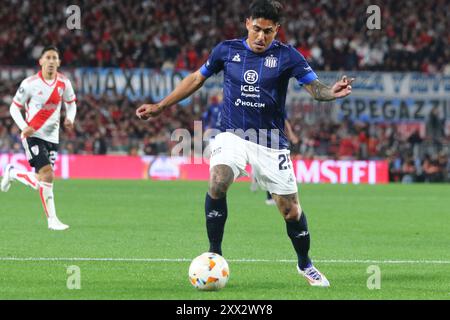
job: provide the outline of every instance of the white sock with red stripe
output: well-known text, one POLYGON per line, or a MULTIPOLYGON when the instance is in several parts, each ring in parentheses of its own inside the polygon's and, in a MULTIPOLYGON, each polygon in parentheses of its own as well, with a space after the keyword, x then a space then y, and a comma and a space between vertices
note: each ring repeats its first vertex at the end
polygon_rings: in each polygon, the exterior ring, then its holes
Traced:
POLYGON ((36 190, 38 190, 39 186, 39 182, 34 172, 24 171, 12 168, 10 172, 10 176, 14 179, 36 190))
POLYGON ((41 182, 40 183, 39 191, 41 199, 47 219, 56 219, 57 221, 56 211, 54 201, 53 187, 53 183, 41 182))

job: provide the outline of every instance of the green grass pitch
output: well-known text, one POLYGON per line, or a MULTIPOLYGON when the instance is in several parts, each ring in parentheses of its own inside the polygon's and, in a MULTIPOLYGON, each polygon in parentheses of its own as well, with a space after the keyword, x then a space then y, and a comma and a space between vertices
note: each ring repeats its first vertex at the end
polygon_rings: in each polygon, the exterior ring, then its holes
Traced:
POLYGON ((315 263, 331 282, 331 288, 312 288, 295 272, 295 255, 285 229, 285 224, 275 207, 265 206, 265 192, 250 193, 248 183, 234 183, 228 194, 229 213, 223 245, 224 255, 230 266, 231 276, 226 288, 218 292, 199 292, 188 281, 188 269, 191 259, 208 249, 203 210, 206 182, 99 181, 72 180, 55 182, 56 205, 60 219, 72 227, 67 231, 57 232, 48 230, 37 192, 15 183, 7 194, 0 194, 0 299, 276 299, 450 299, 450 185, 300 185, 300 200, 307 214, 312 239, 311 256, 315 263), (68 267, 74 265, 80 268, 81 290, 67 289, 68 267), (381 289, 369 290, 367 284, 371 265, 378 266, 381 273, 381 289))

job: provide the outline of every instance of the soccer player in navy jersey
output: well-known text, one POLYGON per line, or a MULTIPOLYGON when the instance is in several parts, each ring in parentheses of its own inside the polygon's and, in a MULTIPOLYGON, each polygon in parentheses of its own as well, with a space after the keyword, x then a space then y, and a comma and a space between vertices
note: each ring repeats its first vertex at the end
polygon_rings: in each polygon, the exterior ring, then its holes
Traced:
POLYGON ((208 77, 223 70, 223 105, 221 113, 221 132, 215 138, 211 146, 209 189, 205 201, 206 228, 210 244, 209 251, 222 254, 221 246, 227 214, 226 194, 228 189, 235 179, 244 174, 246 163, 250 164, 261 187, 271 192, 279 210, 286 222, 287 233, 298 256, 297 270, 313 286, 329 287, 329 281, 313 264, 309 257, 310 239, 305 212, 301 207, 298 199, 297 184, 289 156, 288 141, 285 131, 285 102, 289 78, 294 77, 317 101, 329 101, 347 96, 352 92, 351 84, 353 80, 344 76, 331 87, 320 82, 317 76, 305 59, 295 48, 275 40, 279 27, 282 6, 279 2, 270 0, 256 0, 251 4, 246 24, 248 34, 247 38, 230 40, 219 43, 213 50, 206 63, 197 71, 188 76, 165 98, 157 104, 145 104, 136 109, 136 115, 143 120, 158 116, 163 110, 191 95, 202 86, 208 77))
POLYGON ((220 131, 221 123, 221 118, 220 114, 222 107, 222 99, 220 95, 215 95, 213 96, 212 96, 210 105, 208 105, 207 109, 202 115, 203 128, 205 131, 211 129, 219 129, 220 131))

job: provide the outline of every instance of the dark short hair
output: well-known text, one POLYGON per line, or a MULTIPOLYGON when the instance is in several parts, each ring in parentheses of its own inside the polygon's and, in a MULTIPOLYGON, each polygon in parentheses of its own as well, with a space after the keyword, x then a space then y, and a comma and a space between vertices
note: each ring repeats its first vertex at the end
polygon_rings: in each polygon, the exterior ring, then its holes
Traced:
POLYGON ((279 23, 282 17, 282 11, 283 7, 280 2, 272 0, 254 0, 250 6, 249 17, 252 17, 253 19, 262 18, 273 21, 275 23, 279 23))
POLYGON ((59 49, 55 46, 51 45, 48 46, 47 46, 42 50, 41 54, 40 58, 41 57, 48 51, 56 51, 58 54, 59 57, 60 55, 59 49))

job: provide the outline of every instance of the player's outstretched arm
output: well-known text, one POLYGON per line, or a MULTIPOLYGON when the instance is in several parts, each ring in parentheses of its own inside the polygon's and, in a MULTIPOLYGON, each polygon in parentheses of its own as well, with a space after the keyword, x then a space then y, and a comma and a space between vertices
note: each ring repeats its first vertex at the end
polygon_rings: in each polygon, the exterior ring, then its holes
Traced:
POLYGON ((310 94, 313 98, 319 101, 329 101, 345 97, 351 94, 352 89, 351 84, 355 79, 353 78, 347 80, 347 76, 343 76, 342 79, 337 82, 331 87, 328 86, 322 83, 318 80, 315 80, 308 84, 304 86, 305 88, 310 94))
POLYGON ((182 80, 174 90, 165 98, 157 104, 145 104, 141 106, 136 110, 136 114, 140 119, 144 119, 146 120, 153 117, 157 117, 164 109, 171 106, 188 97, 200 88, 201 88, 207 78, 203 76, 199 70, 192 73, 182 80))

